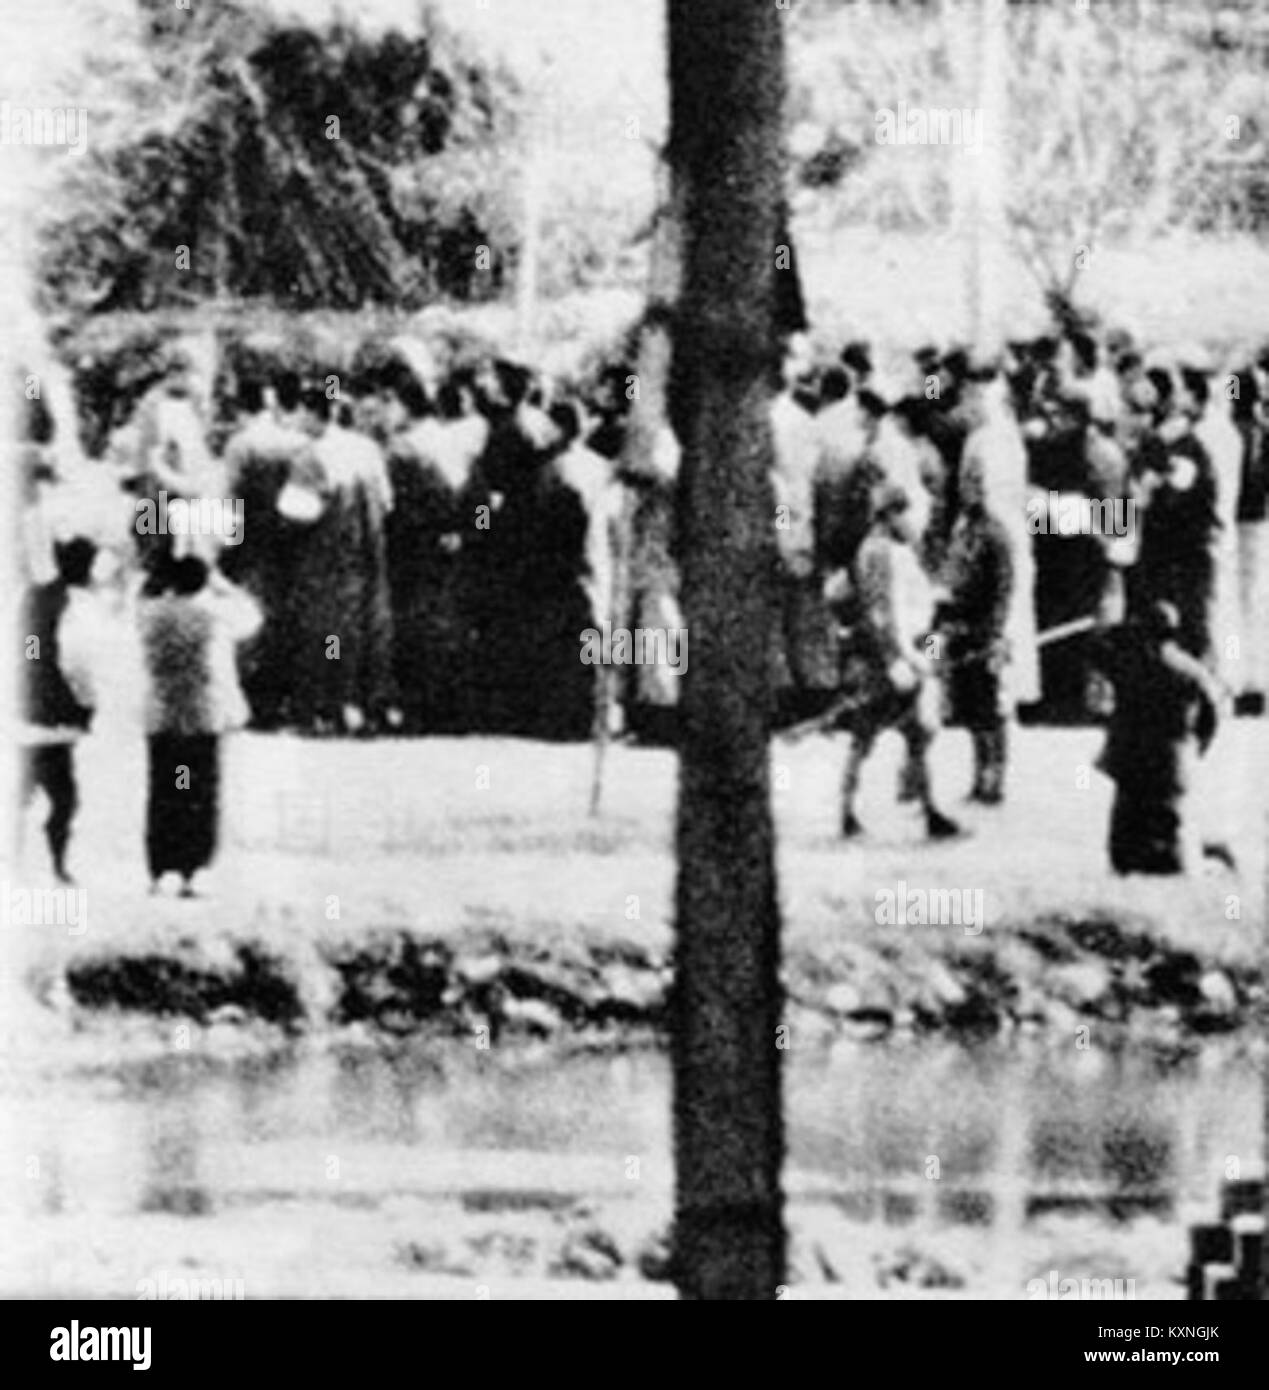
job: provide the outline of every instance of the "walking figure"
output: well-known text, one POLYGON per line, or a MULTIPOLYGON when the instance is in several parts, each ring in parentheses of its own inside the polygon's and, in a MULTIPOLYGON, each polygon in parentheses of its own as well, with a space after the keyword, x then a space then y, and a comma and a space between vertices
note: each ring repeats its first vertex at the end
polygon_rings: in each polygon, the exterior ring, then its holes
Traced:
POLYGON ((56 579, 27 589, 18 635, 23 644, 25 659, 23 703, 22 805, 28 805, 36 789, 43 789, 51 805, 44 827, 55 875, 63 884, 73 882, 65 864, 71 829, 79 802, 74 763, 74 744, 89 727, 94 709, 86 672, 79 670, 67 642, 67 620, 76 596, 88 589, 97 548, 89 539, 77 538, 55 547, 56 579))
MULTIPOLYGON (((924 814, 927 834, 935 839, 959 835, 960 827, 935 806, 926 755, 938 727, 937 690, 930 663, 919 647, 929 637, 933 607, 932 594, 914 547, 906 492, 892 486, 884 486, 875 502, 872 526, 857 552, 853 569, 851 624, 844 651, 843 678, 846 689, 856 695, 841 722, 850 736, 843 785, 841 833, 849 839, 863 832, 854 810, 863 766, 880 734, 891 727, 900 733, 907 747, 915 796, 924 814)), ((842 584, 829 578, 830 595, 839 598, 842 584)))

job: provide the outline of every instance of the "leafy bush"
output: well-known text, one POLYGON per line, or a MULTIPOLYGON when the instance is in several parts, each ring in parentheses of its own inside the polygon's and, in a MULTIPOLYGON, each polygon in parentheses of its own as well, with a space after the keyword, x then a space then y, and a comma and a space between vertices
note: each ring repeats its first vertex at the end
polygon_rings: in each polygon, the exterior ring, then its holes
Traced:
POLYGON ((106 112, 85 158, 68 162, 59 197, 42 227, 40 270, 47 305, 67 313, 156 308, 221 296, 264 297, 290 306, 356 306, 369 302, 417 305, 441 293, 472 299, 495 294, 516 251, 515 227, 505 208, 503 154, 514 127, 515 85, 508 75, 477 59, 458 38, 426 18, 417 31, 367 34, 346 22, 307 27, 240 3, 188 9, 144 0, 145 23, 131 37, 121 34, 86 75, 106 112), (476 249, 490 248, 488 269, 478 269, 476 249), (188 269, 178 268, 177 249, 188 247, 188 269))

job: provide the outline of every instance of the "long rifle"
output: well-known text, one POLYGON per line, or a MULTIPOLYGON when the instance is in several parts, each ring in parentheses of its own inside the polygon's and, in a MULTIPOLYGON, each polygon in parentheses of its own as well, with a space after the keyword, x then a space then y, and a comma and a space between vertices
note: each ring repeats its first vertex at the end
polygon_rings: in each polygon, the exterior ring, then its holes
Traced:
MULTIPOLYGON (((798 742, 813 733, 830 731, 845 716, 864 706, 867 701, 854 693, 840 696, 819 714, 779 731, 778 736, 786 742, 798 742)), ((1065 622, 1038 634, 1036 641, 1037 648, 1047 646, 1093 630, 1098 626, 1098 619, 1089 616, 1065 622)), ((987 652, 977 652, 957 660, 944 663, 944 668, 971 665, 986 659, 987 652)))

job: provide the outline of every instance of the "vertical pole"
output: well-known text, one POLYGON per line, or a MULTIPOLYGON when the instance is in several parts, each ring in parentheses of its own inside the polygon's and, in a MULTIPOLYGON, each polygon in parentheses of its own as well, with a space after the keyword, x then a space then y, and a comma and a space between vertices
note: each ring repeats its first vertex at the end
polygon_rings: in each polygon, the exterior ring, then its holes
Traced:
POLYGON ((1004 157, 1008 116, 1007 85, 1006 0, 978 0, 977 91, 975 106, 982 147, 972 152, 974 193, 973 265, 971 274, 972 338, 979 350, 989 352, 998 347, 1003 320, 1001 313, 1001 271, 1005 249, 1004 157))
POLYGON ((783 186, 784 14, 771 0, 670 0, 671 165, 683 200, 682 290, 674 322, 670 415, 682 448, 678 502, 681 599, 692 655, 682 680, 675 989, 672 1010, 676 1183, 674 1271, 680 1294, 687 1299, 776 1299, 784 1278, 779 933, 769 775, 770 687, 767 659, 774 627, 773 449, 769 413, 776 356, 775 311, 779 214, 783 186))

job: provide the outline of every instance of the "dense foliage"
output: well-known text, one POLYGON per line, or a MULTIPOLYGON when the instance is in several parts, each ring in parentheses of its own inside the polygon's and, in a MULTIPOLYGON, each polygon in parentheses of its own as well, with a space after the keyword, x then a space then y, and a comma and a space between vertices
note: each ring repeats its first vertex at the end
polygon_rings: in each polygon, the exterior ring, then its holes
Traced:
POLYGON ((40 276, 50 306, 71 313, 154 308, 226 296, 264 298, 293 307, 421 303, 439 294, 478 299, 497 293, 517 253, 514 220, 507 215, 501 166, 513 136, 515 88, 509 76, 466 51, 466 44, 426 17, 410 32, 367 33, 347 22, 311 27, 238 4, 181 8, 143 0, 133 25, 120 27, 88 76, 94 137, 85 158, 67 161, 63 185, 42 230, 40 276), (188 247, 188 268, 181 267, 180 247, 188 247))

